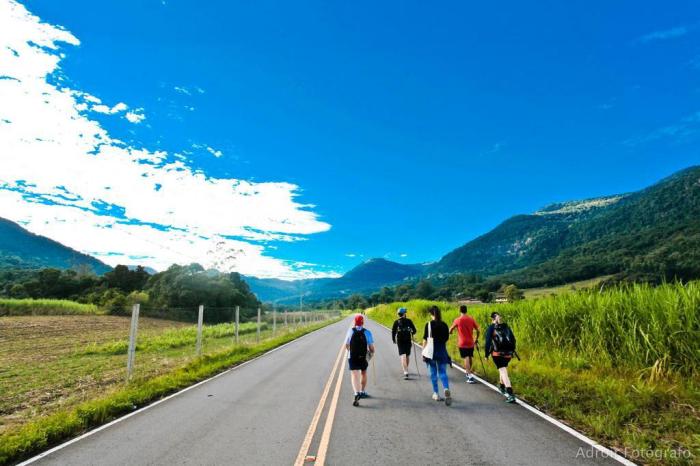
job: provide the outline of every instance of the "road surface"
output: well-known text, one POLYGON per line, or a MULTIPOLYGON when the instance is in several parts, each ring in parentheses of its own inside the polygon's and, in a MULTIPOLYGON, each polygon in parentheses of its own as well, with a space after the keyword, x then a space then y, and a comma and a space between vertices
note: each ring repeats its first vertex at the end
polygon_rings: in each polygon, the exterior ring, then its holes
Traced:
MULTIPOLYGON (((35 465, 291 465, 306 460, 308 464, 345 465, 379 464, 384 465, 513 465, 620 464, 609 458, 586 459, 581 453, 592 449, 587 444, 517 405, 508 405, 498 393, 482 385, 467 385, 460 372, 450 369, 450 380, 454 401, 451 408, 430 399, 432 393, 424 364, 419 367, 423 378, 404 381, 396 350, 388 330, 370 321, 367 326, 376 337, 376 380, 370 367, 369 397, 356 408, 352 406, 352 390, 341 344, 351 320, 347 319, 308 335, 275 351, 34 461, 35 465)), ((415 361, 412 357, 411 372, 415 372, 415 361)))

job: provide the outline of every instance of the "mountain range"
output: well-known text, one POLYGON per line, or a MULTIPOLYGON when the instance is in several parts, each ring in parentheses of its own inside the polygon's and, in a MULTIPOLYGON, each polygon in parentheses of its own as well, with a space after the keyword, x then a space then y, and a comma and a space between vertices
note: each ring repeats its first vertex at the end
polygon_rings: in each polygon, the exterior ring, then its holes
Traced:
POLYGON ((10 268, 35 269, 49 267, 64 269, 87 267, 99 275, 113 269, 92 256, 78 252, 56 241, 30 232, 16 223, 6 219, 0 218, 0 268, 10 268))
POLYGON ((531 214, 517 215, 506 220, 489 232, 444 255, 439 261, 429 264, 406 265, 379 259, 372 259, 359 265, 340 278, 281 283, 265 280, 251 281, 251 288, 263 300, 285 302, 303 295, 308 299, 324 299, 373 290, 397 283, 458 273, 476 274, 506 283, 516 283, 523 287, 553 285, 606 275, 622 273, 659 276, 663 278, 700 277, 700 166, 695 166, 681 171, 641 191, 583 200, 551 204, 531 214))
MULTIPOLYGON (((291 281, 245 277, 253 292, 263 301, 291 304, 301 299, 316 300, 346 297, 355 293, 367 293, 385 286, 415 281, 424 278, 439 278, 458 273, 475 274, 504 283, 515 283, 523 287, 561 284, 604 275, 621 274, 687 279, 700 277, 700 165, 681 171, 641 191, 578 201, 551 204, 531 214, 517 215, 506 220, 492 230, 447 253, 438 261, 426 264, 402 264, 378 258, 368 260, 338 278, 307 279, 291 281)), ((37 268, 46 267, 69 268, 88 266, 99 275, 111 269, 108 265, 50 239, 33 234, 10 220, 0 219, 0 268, 37 268)))

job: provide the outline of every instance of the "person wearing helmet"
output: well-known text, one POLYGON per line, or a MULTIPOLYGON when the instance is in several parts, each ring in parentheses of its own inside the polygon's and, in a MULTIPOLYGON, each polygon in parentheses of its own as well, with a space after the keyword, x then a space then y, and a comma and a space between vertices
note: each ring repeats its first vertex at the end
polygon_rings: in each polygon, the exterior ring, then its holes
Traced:
POLYGON ((392 337, 393 343, 397 345, 403 370, 404 380, 409 380, 409 375, 408 371, 410 360, 411 351, 413 344, 413 335, 416 334, 417 330, 413 322, 406 316, 407 312, 406 308, 402 307, 397 310, 398 318, 394 323, 392 329, 392 337))

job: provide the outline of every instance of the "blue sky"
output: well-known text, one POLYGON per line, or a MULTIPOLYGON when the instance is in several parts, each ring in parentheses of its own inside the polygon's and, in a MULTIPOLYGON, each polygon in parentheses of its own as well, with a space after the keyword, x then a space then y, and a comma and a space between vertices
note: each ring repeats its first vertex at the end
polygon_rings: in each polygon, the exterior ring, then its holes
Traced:
MULTIPOLYGON (((535 211, 549 203, 638 190, 680 169, 700 162, 700 8, 696 2, 620 2, 590 1, 533 3, 413 2, 209 2, 204 5, 170 0, 104 2, 31 0, 22 3, 43 21, 67 29, 81 44, 59 45, 61 85, 98 97, 110 110, 121 101, 131 110, 91 111, 89 118, 127 146, 178 155, 191 172, 218 179, 276 184, 291 200, 311 207, 289 206, 279 210, 295 227, 278 235, 284 228, 259 221, 241 226, 261 233, 262 238, 234 232, 230 238, 259 247, 254 253, 281 261, 270 268, 262 260, 242 271, 262 275, 287 277, 345 271, 367 258, 384 257, 403 262, 428 262, 490 229, 511 215, 535 211), (128 111, 144 119, 133 124, 124 117, 128 111)), ((156 237, 141 245, 154 244, 154 252, 107 251, 101 244, 80 248, 81 238, 70 229, 57 233, 60 216, 36 215, 41 221, 14 213, 27 226, 99 256, 114 252, 120 260, 161 255, 156 237)), ((130 215, 131 203, 122 208, 144 231, 149 215, 130 215)), ((207 194, 194 188, 198 210, 207 210, 207 194)), ((196 237, 227 233, 221 221, 196 237)), ((222 221, 222 211, 214 207, 210 215, 222 221)), ((167 222, 152 221, 167 230, 167 222)))

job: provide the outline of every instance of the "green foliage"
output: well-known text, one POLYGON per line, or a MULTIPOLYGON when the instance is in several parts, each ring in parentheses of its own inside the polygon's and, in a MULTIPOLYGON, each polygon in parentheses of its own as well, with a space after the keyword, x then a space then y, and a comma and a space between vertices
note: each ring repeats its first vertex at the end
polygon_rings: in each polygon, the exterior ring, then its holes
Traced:
POLYGON ((253 345, 243 345, 206 355, 168 373, 152 378, 136 380, 132 383, 109 392, 99 398, 84 402, 75 407, 65 408, 49 416, 37 418, 27 424, 0 434, 0 465, 17 462, 66 439, 132 411, 153 401, 209 377, 230 367, 250 359, 312 331, 335 321, 330 321, 311 325, 253 345))
POLYGON ((148 281, 145 288, 150 297, 151 305, 162 308, 195 307, 202 304, 208 307, 227 307, 240 306, 245 309, 253 309, 260 305, 255 295, 251 293, 247 285, 237 273, 224 274, 214 271, 205 271, 198 263, 185 266, 173 265, 166 271, 153 275, 148 281))
POLYGON ((623 196, 550 206, 533 215, 520 215, 507 220, 490 232, 445 255, 430 271, 434 273, 477 273, 491 277, 490 282, 513 283, 525 288, 557 285, 607 275, 617 275, 615 280, 640 281, 658 283, 677 279, 686 281, 700 278, 700 167, 691 167, 643 191, 623 196))
MULTIPOLYGON (((700 280, 685 284, 677 283, 653 287, 645 283, 605 289, 602 293, 589 290, 568 292, 554 296, 505 304, 469 306, 469 313, 484 327, 490 322, 489 314, 496 308, 516 334, 521 361, 513 361, 510 372, 516 391, 525 399, 609 445, 625 448, 685 448, 700 455, 700 444, 694 433, 700 432, 700 419, 689 406, 700 406, 700 280)), ((394 321, 397 306, 407 307, 411 318, 419 325, 428 320, 427 309, 433 304, 439 304, 445 321, 449 322, 458 315, 458 307, 449 304, 420 300, 376 306, 368 312, 371 318, 389 326, 394 321)), ((487 360, 485 376, 494 383, 499 376, 487 360)), ((460 361, 455 345, 450 343, 449 348, 455 361, 460 361)), ((481 372, 480 355, 475 355, 475 370, 481 372)))
POLYGON ((85 314, 98 314, 102 313, 97 306, 90 304, 83 304, 65 300, 43 299, 4 299, 0 298, 0 316, 40 315, 62 315, 85 314))
POLYGON ((514 284, 510 284, 503 287, 503 292, 508 302, 512 303, 519 300, 523 299, 524 296, 522 291, 514 284))
MULTIPOLYGON (((197 325, 170 329, 157 334, 141 336, 138 340, 136 351, 149 351, 154 352, 164 350, 189 346, 194 347, 197 334, 197 325)), ((124 339, 107 343, 89 345, 82 350, 80 354, 126 354, 128 349, 128 341, 124 339)), ((226 324, 206 325, 202 327, 202 335, 203 339, 234 337, 235 331, 231 323, 226 324)), ((250 322, 239 325, 239 336, 257 333, 257 323, 250 322)), ((270 327, 269 323, 264 322, 260 325, 261 331, 267 331, 270 327)))
POLYGON ((48 238, 31 233, 17 224, 8 220, 0 218, 0 269, 8 268, 17 269, 33 269, 48 268, 87 270, 91 273, 96 273, 100 274, 109 271, 110 267, 91 256, 76 251, 48 238))

